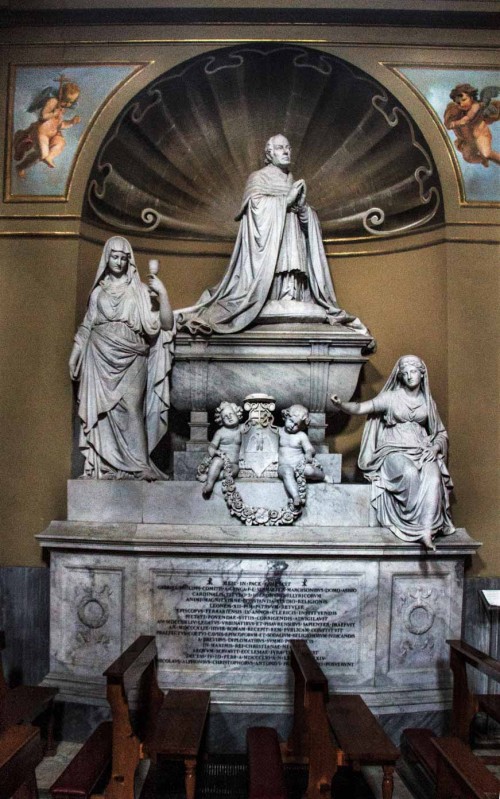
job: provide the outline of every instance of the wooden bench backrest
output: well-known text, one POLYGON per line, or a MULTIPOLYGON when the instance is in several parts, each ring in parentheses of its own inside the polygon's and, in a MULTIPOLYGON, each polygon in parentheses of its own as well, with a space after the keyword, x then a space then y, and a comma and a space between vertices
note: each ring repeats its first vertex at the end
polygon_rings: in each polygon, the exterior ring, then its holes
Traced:
POLYGON ((432 743, 438 753, 437 772, 437 784, 436 795, 437 799, 445 799, 452 796, 458 799, 497 799, 500 787, 500 781, 460 739, 452 737, 434 738, 432 743))
POLYGON ((462 640, 450 639, 446 642, 450 645, 450 667, 453 673, 453 696, 452 719, 452 732, 464 742, 469 743, 471 722, 478 708, 475 694, 469 687, 467 675, 467 664, 496 681, 500 683, 500 662, 462 640))
POLYGON ((328 681, 324 673, 319 665, 305 640, 297 639, 290 641, 290 648, 291 664, 296 680, 303 684, 306 692, 317 691, 323 694, 326 703, 328 700, 328 681))
POLYGON ((470 665, 494 680, 500 683, 500 661, 466 643, 465 641, 451 639, 447 641, 450 647, 450 657, 459 662, 464 662, 470 665))
POLYGON ((157 651, 155 637, 143 635, 137 638, 104 672, 107 682, 107 697, 111 706, 114 722, 118 722, 123 732, 128 728, 128 734, 133 734, 141 741, 152 717, 154 718, 163 699, 163 695, 158 686, 156 676, 156 667, 157 651))
POLYGON ((154 636, 139 636, 104 672, 107 682, 107 697, 112 713, 112 772, 105 794, 106 799, 132 799, 135 770, 142 755, 142 745, 147 731, 157 713, 163 699, 163 695, 158 686, 156 678, 156 666, 157 650, 154 636))
POLYGON ((138 637, 104 672, 108 684, 114 684, 121 683, 125 685, 136 683, 145 669, 156 658, 157 654, 155 637, 143 635, 138 637))
POLYGON ((298 757, 309 757, 310 739, 311 714, 316 717, 321 714, 328 701, 328 681, 305 640, 295 639, 289 641, 290 649, 290 663, 294 676, 294 718, 292 731, 287 743, 287 748, 290 754, 294 752, 298 757))
POLYGON ((17 794, 26 798, 37 796, 35 768, 42 760, 42 748, 39 730, 29 725, 16 724, 0 734, 0 799, 8 799, 19 790, 24 792, 17 794))
POLYGON ((328 681, 305 640, 297 639, 290 641, 290 651, 291 665, 294 675, 294 713, 292 730, 286 744, 285 755, 291 759, 308 760, 309 768, 307 796, 311 799, 318 796, 329 787, 337 765, 337 749, 333 741, 326 712, 326 707, 329 698, 328 689, 328 681))

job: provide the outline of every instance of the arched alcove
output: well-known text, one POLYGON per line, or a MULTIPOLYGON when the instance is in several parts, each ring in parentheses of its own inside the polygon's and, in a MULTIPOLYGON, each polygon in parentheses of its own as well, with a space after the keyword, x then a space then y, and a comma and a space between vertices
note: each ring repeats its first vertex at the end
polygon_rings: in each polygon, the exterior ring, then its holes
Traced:
POLYGON ((219 49, 194 57, 159 76, 127 103, 105 136, 93 165, 85 194, 83 221, 93 226, 149 238, 184 238, 204 241, 233 240, 237 227, 234 221, 248 174, 263 165, 263 148, 268 137, 280 131, 292 141, 294 174, 307 180, 310 202, 318 211, 326 239, 392 236, 411 230, 424 230, 443 222, 442 192, 434 160, 423 136, 405 107, 373 77, 334 55, 300 45, 251 44, 219 49))
MULTIPOLYGON (((160 257, 161 275, 175 310, 193 304, 205 289, 218 283, 227 268, 238 226, 235 221, 248 175, 262 166, 265 141, 281 130, 292 142, 292 167, 295 177, 306 178, 309 202, 318 210, 339 304, 364 320, 379 342, 379 350, 365 372, 359 397, 368 399, 380 387, 398 355, 416 350, 442 379, 435 392, 442 407, 446 401, 445 352, 440 345, 446 339, 445 250, 439 229, 444 222, 443 191, 424 123, 416 124, 407 106, 367 71, 330 53, 300 45, 256 43, 214 49, 157 70, 152 80, 120 103, 118 97, 88 144, 90 153, 81 159, 79 199, 84 191, 78 263, 76 320, 82 320, 104 241, 114 233, 122 233, 131 241, 140 271, 145 275, 148 257, 160 257)), ((330 430, 335 450, 343 454, 346 467, 354 468, 363 422, 352 417, 341 430, 330 430)))

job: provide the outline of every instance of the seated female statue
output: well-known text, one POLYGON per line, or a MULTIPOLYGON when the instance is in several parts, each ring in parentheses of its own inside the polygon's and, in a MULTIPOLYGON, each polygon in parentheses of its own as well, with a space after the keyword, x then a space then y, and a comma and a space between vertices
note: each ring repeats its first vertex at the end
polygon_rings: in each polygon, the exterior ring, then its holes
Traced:
POLYGON ((106 241, 89 299, 86 315, 76 334, 69 365, 71 378, 78 381, 78 409, 81 425, 79 445, 85 460, 83 477, 109 479, 167 479, 150 458, 150 454, 166 431, 169 402, 168 374, 171 368, 173 315, 165 287, 156 275, 149 275, 149 287, 141 282, 135 264, 131 246, 126 239, 116 236, 106 241))
POLYGON ((452 482, 446 466, 448 438, 430 391, 426 366, 419 357, 408 355, 399 359, 381 393, 371 400, 364 402, 343 402, 334 394, 331 399, 336 408, 353 415, 370 414, 364 429, 358 463, 372 486, 372 503, 380 524, 387 527, 399 538, 405 541, 420 541, 429 550, 435 549, 433 539, 440 531, 447 536, 455 531, 450 515, 449 493, 452 488, 452 482))

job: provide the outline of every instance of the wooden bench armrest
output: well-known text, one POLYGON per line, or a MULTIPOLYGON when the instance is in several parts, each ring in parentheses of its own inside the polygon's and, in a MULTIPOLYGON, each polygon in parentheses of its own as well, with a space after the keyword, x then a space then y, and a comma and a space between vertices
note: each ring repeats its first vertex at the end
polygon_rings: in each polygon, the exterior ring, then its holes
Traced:
POLYGON ((436 749, 431 742, 436 736, 433 730, 426 728, 408 728, 403 731, 403 738, 411 757, 418 761, 432 779, 435 781, 437 773, 438 754, 436 749))
POLYGON ((464 640, 448 639, 447 642, 450 647, 450 655, 453 653, 461 660, 500 683, 500 661, 468 644, 464 640))
POLYGON ((296 664, 306 684, 309 689, 319 689, 324 691, 327 696, 328 692, 328 682, 324 673, 317 662, 306 641, 302 639, 295 639, 289 641, 292 665, 296 664))
POLYGON ((448 786, 452 785, 456 791, 459 785, 467 799, 487 799, 490 795, 497 799, 500 788, 500 782, 494 774, 476 757, 468 746, 457 737, 432 738, 432 743, 438 753, 437 780, 437 796, 447 796, 448 786))
POLYGON ((0 734, 0 799, 8 799, 23 785, 31 778, 34 778, 34 771, 36 767, 42 760, 42 747, 39 730, 29 725, 15 725, 0 734))
POLYGON ((80 799, 88 798, 111 764, 112 752, 112 723, 108 721, 100 724, 89 737, 75 756, 54 783, 50 786, 49 791, 53 799, 66 799, 66 797, 74 797, 80 799))
POLYGON ((144 748, 153 758, 159 755, 174 757, 195 757, 199 754, 210 703, 210 691, 198 690, 178 689, 180 690, 169 690, 165 697, 153 727, 144 741, 144 748))
POLYGON ((248 799, 287 799, 283 766, 278 737, 276 730, 269 727, 252 727, 247 730, 248 785, 248 799))
POLYGON ((327 715, 334 734, 347 760, 367 764, 394 764, 400 755, 400 751, 394 745, 360 695, 352 694, 337 694, 332 696, 327 706, 327 715))
POLYGON ((138 680, 140 676, 145 669, 157 656, 155 637, 143 635, 137 638, 105 671, 104 675, 107 679, 108 684, 123 683, 126 679, 131 681, 138 680))
POLYGON ((55 697, 58 692, 57 688, 46 687, 42 686, 27 686, 21 685, 9 690, 5 695, 0 698, 0 729, 5 729, 13 724, 17 724, 21 722, 29 723, 51 707, 55 697))

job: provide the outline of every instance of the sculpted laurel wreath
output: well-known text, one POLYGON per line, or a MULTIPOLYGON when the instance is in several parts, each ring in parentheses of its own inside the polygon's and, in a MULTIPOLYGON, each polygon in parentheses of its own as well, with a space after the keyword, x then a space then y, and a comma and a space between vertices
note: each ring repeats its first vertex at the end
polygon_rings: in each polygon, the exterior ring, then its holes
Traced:
POLYGON ((222 490, 225 501, 231 515, 236 517, 245 524, 249 526, 265 525, 270 526, 276 526, 291 525, 299 518, 306 503, 307 493, 307 486, 304 471, 306 464, 305 460, 301 460, 295 469, 295 474, 302 504, 298 507, 294 506, 293 501, 289 499, 287 505, 279 509, 270 509, 263 507, 250 506, 245 503, 236 487, 234 479, 231 473, 231 465, 227 456, 223 455, 223 471, 222 490))

